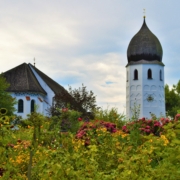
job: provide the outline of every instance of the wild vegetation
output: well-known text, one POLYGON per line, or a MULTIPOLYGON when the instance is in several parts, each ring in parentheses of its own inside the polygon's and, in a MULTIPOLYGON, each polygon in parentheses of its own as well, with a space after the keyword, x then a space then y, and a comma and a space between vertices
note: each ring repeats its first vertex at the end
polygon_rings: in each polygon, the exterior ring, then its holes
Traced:
POLYGON ((167 116, 172 117, 170 118, 174 118, 177 113, 178 110, 180 110, 180 79, 177 84, 172 86, 172 88, 168 87, 170 86, 166 84, 165 87, 165 97, 167 116))
MULTIPOLYGON (((56 107, 56 114, 51 117, 46 117, 36 112, 31 113, 27 119, 22 119, 13 115, 12 113, 8 114, 9 106, 0 108, 0 152, 1 156, 0 161, 0 179, 11 180, 47 180, 51 179, 53 180, 60 179, 65 180, 69 179, 78 180, 97 180, 101 179, 110 180, 151 180, 155 179, 159 180, 163 179, 176 180, 180 178, 180 160, 179 156, 180 152, 180 114, 176 115, 174 119, 152 117, 152 119, 132 119, 126 122, 125 115, 119 114, 116 108, 103 110, 103 109, 93 109, 93 117, 82 116, 82 112, 76 110, 69 107, 56 107)), ((11 108, 13 104, 9 104, 11 108)))
POLYGON ((35 112, 30 115, 26 120, 19 120, 18 125, 19 129, 16 131, 11 123, 15 117, 6 116, 6 109, 1 109, 0 122, 0 151, 1 155, 0 162, 0 174, 2 179, 11 179, 15 180, 26 179, 38 180, 53 179, 98 179, 116 180, 139 179, 178 179, 180 175, 180 158, 178 158, 180 151, 180 125, 179 116, 174 120, 164 119, 138 120, 126 123, 115 109, 106 110, 104 118, 109 121, 98 119, 86 122, 78 116, 78 112, 67 109, 62 109, 60 117, 47 118, 35 112), (70 120, 68 126, 63 123, 64 118, 70 120), (66 127, 66 132, 63 131, 66 127))
POLYGON ((14 106, 16 102, 15 103, 15 99, 13 99, 11 95, 6 90, 8 89, 9 85, 6 81, 6 80, 3 76, 3 74, 0 74, 0 108, 4 108, 8 109, 8 115, 12 115, 15 110, 14 106))

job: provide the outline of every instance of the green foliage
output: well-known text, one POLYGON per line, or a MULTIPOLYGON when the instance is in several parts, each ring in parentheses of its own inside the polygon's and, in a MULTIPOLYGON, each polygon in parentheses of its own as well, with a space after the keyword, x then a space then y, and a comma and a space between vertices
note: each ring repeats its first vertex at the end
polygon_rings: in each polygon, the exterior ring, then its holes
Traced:
POLYGON ((59 115, 59 112, 56 110, 58 109, 67 108, 67 107, 76 111, 81 112, 82 116, 90 119, 93 119, 94 117, 93 111, 98 108, 96 104, 96 97, 92 91, 88 91, 86 87, 82 83, 82 87, 73 89, 71 88, 73 87, 69 86, 69 92, 67 93, 62 93, 55 95, 54 100, 54 105, 48 110, 50 114, 50 115, 55 116, 59 115))
POLYGON ((165 100, 167 115, 171 117, 172 118, 174 118, 177 113, 177 109, 178 111, 180 108, 180 81, 178 81, 178 82, 175 86, 174 84, 171 90, 167 84, 165 86, 165 100))
POLYGON ((125 115, 123 114, 119 114, 117 109, 115 108, 108 109, 108 108, 104 110, 101 108, 94 111, 95 116, 94 119, 102 120, 107 122, 111 122, 116 124, 117 128, 121 129, 122 127, 125 123, 125 115))
POLYGON ((134 106, 132 108, 131 106, 131 110, 132 118, 128 121, 135 121, 139 119, 140 113, 140 105, 135 103, 134 102, 134 106))
POLYGON ((14 105, 16 104, 15 99, 13 99, 11 95, 6 91, 8 89, 9 85, 6 81, 6 79, 2 76, 4 75, 0 74, 0 108, 6 108, 8 111, 7 115, 8 113, 8 115, 12 115, 15 110, 14 105))
POLYGON ((68 131, 74 134, 76 133, 79 128, 79 125, 78 118, 80 118, 81 114, 80 112, 66 108, 58 109, 57 107, 56 111, 57 111, 59 115, 58 116, 54 116, 52 117, 52 121, 50 125, 50 130, 54 130, 53 129, 58 127, 59 128, 58 130, 63 132, 67 132, 68 131))
MULTIPOLYGON (((128 134, 120 130, 112 133, 104 127, 94 128, 94 130, 88 132, 91 139, 91 144, 86 147, 84 139, 76 138, 74 134, 70 132, 63 133, 55 126, 52 128, 49 127, 60 117, 55 117, 54 120, 50 118, 46 118, 37 113, 33 113, 28 117, 28 121, 32 124, 14 131, 6 129, 8 132, 5 137, 0 136, 0 152, 1 156, 0 161, 0 174, 3 179, 13 180, 16 179, 20 180, 27 179, 39 180, 40 179, 46 180, 53 179, 51 180, 60 179, 65 180, 69 179, 80 180, 78 179, 97 180, 101 179, 110 180, 125 180, 129 179, 136 180, 143 180, 162 179, 177 180, 180 176, 180 121, 170 121, 163 126, 163 130, 159 136, 141 134, 137 132, 133 134, 128 134)), ((108 127, 112 127, 112 122, 103 121, 108 127)), ((93 128, 95 124, 94 122, 89 122, 93 128)), ((63 118, 67 117, 65 113, 63 118)), ((136 130, 140 127, 136 127, 134 129, 136 130)))
POLYGON ((85 87, 82 83, 82 87, 80 87, 77 89, 72 89, 71 85, 70 87, 69 85, 69 92, 70 94, 75 100, 79 105, 81 107, 84 109, 85 113, 89 112, 93 112, 93 110, 97 108, 96 101, 96 97, 92 91, 87 91, 86 85, 85 87))

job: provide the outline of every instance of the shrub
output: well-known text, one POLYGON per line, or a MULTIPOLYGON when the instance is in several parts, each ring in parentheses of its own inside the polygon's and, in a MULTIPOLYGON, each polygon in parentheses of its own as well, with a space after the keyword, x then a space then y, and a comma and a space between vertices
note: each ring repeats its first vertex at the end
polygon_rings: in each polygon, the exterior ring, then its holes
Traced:
POLYGON ((145 135, 153 134, 157 136, 161 135, 160 134, 163 130, 163 126, 169 123, 170 122, 172 122, 172 120, 170 120, 167 118, 161 118, 160 121, 156 120, 151 120, 153 119, 148 120, 148 119, 143 118, 136 121, 133 121, 128 123, 122 127, 122 130, 127 133, 131 133, 135 128, 136 126, 139 129, 140 133, 144 134, 145 135))
POLYGON ((85 140, 85 145, 89 145, 91 140, 91 137, 97 137, 98 135, 98 131, 101 131, 106 132, 106 131, 110 133, 114 133, 118 131, 118 129, 117 129, 115 124, 113 123, 108 122, 100 120, 94 120, 96 121, 86 122, 81 126, 76 135, 76 138, 85 140))

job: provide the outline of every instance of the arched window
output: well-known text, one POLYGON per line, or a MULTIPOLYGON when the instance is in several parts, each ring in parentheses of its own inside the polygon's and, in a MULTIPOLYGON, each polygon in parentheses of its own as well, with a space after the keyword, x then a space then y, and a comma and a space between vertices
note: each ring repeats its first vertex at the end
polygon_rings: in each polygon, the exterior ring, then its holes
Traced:
POLYGON ((127 72, 127 83, 128 81, 128 70, 127 72))
POLYGON ((138 72, 136 68, 134 71, 134 80, 138 80, 138 72))
POLYGON ((34 112, 35 108, 35 100, 31 100, 31 113, 34 112))
POLYGON ((148 79, 152 79, 152 73, 151 69, 148 69, 147 76, 148 79))
POLYGON ((161 69, 159 73, 160 81, 162 81, 162 73, 161 69))
POLYGON ((18 101, 18 111, 19 113, 23 113, 24 105, 23 104, 23 100, 21 99, 19 100, 18 101))

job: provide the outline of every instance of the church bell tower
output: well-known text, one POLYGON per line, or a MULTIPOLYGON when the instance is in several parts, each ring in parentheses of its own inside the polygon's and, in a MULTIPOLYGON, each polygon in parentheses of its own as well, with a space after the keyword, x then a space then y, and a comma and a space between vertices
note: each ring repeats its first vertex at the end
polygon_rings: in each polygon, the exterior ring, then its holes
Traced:
POLYGON ((162 61, 162 57, 163 53, 162 47, 158 39, 149 29, 146 24, 145 18, 144 16, 144 21, 142 27, 138 32, 131 40, 128 47, 127 51, 127 55, 128 63, 126 66, 126 112, 127 118, 131 118, 134 116, 139 116, 136 118, 143 118, 141 117, 150 118, 153 114, 157 117, 165 116, 165 105, 164 82, 164 65, 162 61))

